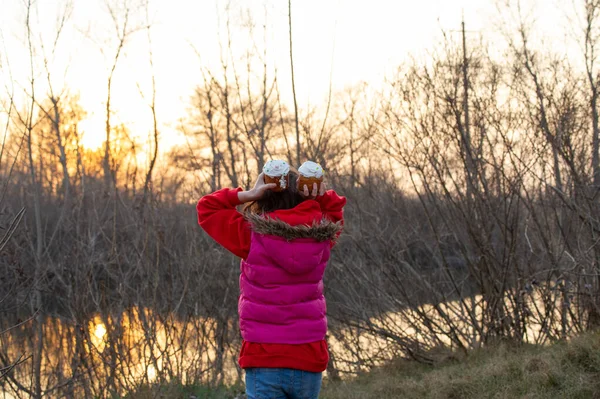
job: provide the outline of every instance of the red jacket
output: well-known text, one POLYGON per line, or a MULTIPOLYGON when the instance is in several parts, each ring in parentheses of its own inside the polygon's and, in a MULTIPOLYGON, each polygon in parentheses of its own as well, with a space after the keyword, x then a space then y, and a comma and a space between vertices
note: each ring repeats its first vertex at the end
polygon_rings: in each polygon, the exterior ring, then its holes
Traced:
MULTIPOLYGON (((251 235, 249 224, 236 207, 241 204, 238 198, 238 193, 241 189, 229 189, 225 188, 205 196, 199 201, 197 208, 199 224, 212 238, 228 250, 243 259, 247 258, 250 249, 251 235)), ((245 368, 261 367, 270 368, 289 368, 313 372, 321 372, 325 370, 329 359, 326 340, 297 345, 281 344, 262 344, 243 341, 239 361, 240 367, 245 368)), ((343 208, 346 202, 345 198, 337 195, 334 191, 330 190, 315 200, 306 200, 291 210, 279 210, 271 213, 270 217, 279 219, 293 226, 305 224, 310 224, 314 221, 326 217, 335 222, 343 221, 343 208)))

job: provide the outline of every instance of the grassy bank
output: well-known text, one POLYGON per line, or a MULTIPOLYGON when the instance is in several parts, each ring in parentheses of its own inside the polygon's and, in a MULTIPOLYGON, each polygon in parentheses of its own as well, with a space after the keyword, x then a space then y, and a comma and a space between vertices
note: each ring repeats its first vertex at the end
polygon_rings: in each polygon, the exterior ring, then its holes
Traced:
MULTIPOLYGON (((600 398, 600 333, 590 333, 567 342, 558 343, 548 347, 525 346, 515 347, 503 345, 474 352, 467 357, 440 355, 438 365, 428 366, 408 361, 399 361, 344 382, 325 382, 321 397, 325 399, 412 398, 458 399, 479 398, 522 398, 537 399, 560 398, 587 399, 600 398)), ((127 397, 131 399, 157 398, 190 398, 225 399, 242 398, 240 387, 210 391, 200 387, 181 387, 176 385, 163 388, 159 395, 157 391, 140 392, 127 397)))
POLYGON ((579 398, 583 399, 600 398, 600 333, 591 333, 574 339, 567 343, 558 343, 548 347, 523 346, 516 348, 502 345, 492 349, 484 349, 471 354, 468 358, 461 359, 451 356, 441 359, 439 364, 432 366, 417 365, 412 362, 403 361, 378 369, 347 382, 328 384, 322 395, 324 399, 411 398, 461 399, 474 398, 526 398, 530 399, 567 398, 579 398))

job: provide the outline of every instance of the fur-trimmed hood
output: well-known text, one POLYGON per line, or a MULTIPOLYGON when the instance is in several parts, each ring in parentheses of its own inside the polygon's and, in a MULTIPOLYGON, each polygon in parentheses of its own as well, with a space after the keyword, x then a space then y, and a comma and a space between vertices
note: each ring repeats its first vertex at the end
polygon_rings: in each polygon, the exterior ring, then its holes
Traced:
POLYGON ((328 241, 335 241, 339 233, 342 229, 341 223, 335 223, 326 218, 319 221, 315 221, 311 226, 307 225, 301 225, 293 226, 279 219, 276 219, 263 215, 248 213, 243 216, 250 224, 253 231, 260 234, 278 236, 283 238, 289 241, 300 238, 312 238, 319 242, 328 241))

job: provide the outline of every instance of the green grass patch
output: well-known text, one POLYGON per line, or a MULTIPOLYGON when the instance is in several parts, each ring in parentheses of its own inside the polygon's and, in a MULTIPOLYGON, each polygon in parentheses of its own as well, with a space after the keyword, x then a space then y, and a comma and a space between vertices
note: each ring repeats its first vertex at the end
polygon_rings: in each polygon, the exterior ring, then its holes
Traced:
POLYGON ((536 399, 559 398, 600 398, 600 333, 589 333, 567 342, 562 342, 546 347, 526 345, 515 347, 504 345, 474 351, 465 357, 451 356, 432 366, 417 365, 413 362, 400 360, 359 376, 352 380, 340 382, 326 382, 320 398, 327 399, 411 398, 452 399, 489 398, 508 399, 521 398, 536 399))

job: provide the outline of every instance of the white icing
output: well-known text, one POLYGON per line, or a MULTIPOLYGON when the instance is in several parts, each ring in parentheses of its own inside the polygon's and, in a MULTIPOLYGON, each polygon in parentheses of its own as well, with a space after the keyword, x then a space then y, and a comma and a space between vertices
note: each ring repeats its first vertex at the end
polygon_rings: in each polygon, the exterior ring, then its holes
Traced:
POLYGON ((323 171, 322 167, 318 164, 314 162, 310 161, 307 161, 302 164, 298 170, 299 173, 306 177, 311 177, 322 178, 323 176, 323 171))
POLYGON ((268 176, 273 177, 285 176, 289 173, 290 167, 288 163, 284 161, 280 160, 271 160, 266 163, 263 168, 263 173, 268 176))

